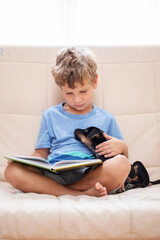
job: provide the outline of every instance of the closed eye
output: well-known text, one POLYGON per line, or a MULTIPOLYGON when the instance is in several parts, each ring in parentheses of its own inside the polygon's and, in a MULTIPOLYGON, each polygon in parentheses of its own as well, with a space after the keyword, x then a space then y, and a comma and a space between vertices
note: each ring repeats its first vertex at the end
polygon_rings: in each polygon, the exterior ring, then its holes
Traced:
POLYGON ((81 93, 86 93, 88 90, 89 89, 81 91, 81 93))

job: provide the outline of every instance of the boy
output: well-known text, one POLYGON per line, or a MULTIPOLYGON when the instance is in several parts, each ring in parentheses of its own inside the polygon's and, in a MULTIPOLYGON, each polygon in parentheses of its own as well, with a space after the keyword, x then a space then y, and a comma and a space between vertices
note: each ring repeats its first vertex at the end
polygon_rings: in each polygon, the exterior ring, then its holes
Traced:
POLYGON ((96 150, 99 155, 103 155, 111 158, 106 161, 102 165, 91 171, 85 167, 78 169, 57 174, 48 171, 14 162, 9 163, 5 171, 5 177, 10 184, 16 188, 24 192, 32 192, 59 196, 67 194, 74 195, 87 195, 99 197, 104 196, 118 188, 123 184, 129 173, 130 169, 130 165, 128 161, 128 151, 126 143, 122 139, 121 133, 113 116, 102 109, 98 108, 92 104, 93 90, 97 88, 98 75, 97 74, 97 66, 92 53, 88 49, 66 48, 61 51, 57 57, 55 66, 53 66, 52 73, 57 85, 60 87, 65 100, 64 103, 52 107, 46 110, 43 115, 39 135, 33 156, 37 156, 45 158, 53 158, 56 162, 65 159, 88 159, 93 157, 88 148, 83 144, 77 141, 74 137, 74 130, 79 127, 84 128, 92 126, 98 127, 104 131, 104 137, 109 140, 98 145, 96 150))

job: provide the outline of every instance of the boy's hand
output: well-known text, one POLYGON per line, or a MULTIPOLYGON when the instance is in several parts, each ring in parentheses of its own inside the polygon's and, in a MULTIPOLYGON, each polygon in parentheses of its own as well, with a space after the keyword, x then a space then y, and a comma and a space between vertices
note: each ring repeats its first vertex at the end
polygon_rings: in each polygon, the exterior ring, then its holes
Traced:
POLYGON ((7 162, 8 166, 12 161, 10 160, 8 160, 7 162))
POLYGON ((96 146, 96 152, 97 152, 99 156, 104 155, 105 158, 112 157, 113 157, 117 155, 122 154, 126 156, 127 158, 128 156, 128 149, 126 143, 122 140, 116 139, 118 138, 112 137, 110 136, 105 133, 103 133, 104 137, 109 141, 106 141, 96 146))

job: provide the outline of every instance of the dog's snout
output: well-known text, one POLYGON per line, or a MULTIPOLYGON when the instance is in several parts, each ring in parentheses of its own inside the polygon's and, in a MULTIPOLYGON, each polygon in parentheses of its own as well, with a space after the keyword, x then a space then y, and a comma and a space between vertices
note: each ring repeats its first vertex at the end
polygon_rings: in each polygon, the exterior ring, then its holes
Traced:
POLYGON ((78 130, 77 128, 74 132, 74 136, 77 140, 78 136, 79 128, 78 130))
POLYGON ((74 137, 78 140, 80 140, 80 137, 79 137, 82 133, 83 130, 81 129, 75 129, 74 133, 74 137))

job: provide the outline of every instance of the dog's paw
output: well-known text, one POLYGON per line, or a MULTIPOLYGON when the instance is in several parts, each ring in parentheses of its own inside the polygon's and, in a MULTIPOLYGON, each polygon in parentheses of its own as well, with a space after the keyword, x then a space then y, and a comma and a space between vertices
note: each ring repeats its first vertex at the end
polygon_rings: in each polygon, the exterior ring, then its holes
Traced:
POLYGON ((134 186, 132 184, 128 183, 125 187, 125 189, 126 191, 134 188, 134 186))
POLYGON ((115 193, 117 194, 120 193, 125 192, 125 188, 123 184, 121 187, 117 189, 115 193))

